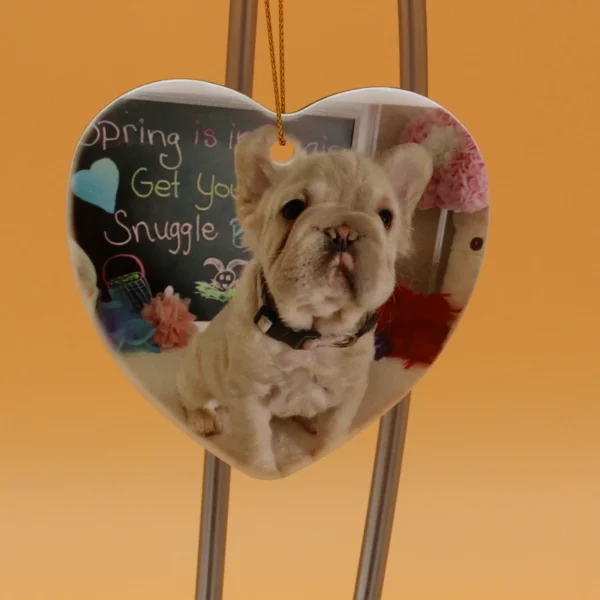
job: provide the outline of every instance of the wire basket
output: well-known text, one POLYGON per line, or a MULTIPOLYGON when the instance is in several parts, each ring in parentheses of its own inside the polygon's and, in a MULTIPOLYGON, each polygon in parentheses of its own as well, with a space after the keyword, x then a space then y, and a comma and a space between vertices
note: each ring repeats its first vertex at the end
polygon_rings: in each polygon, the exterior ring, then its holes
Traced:
POLYGON ((151 302, 152 294, 149 284, 146 278, 145 269, 142 263, 136 256, 128 254, 119 254, 111 257, 104 262, 102 269, 102 275, 104 283, 112 300, 119 303, 124 307, 129 309, 136 313, 140 312, 143 306, 151 302), (107 277, 107 265, 117 258, 130 259, 136 264, 136 269, 111 278, 107 277))

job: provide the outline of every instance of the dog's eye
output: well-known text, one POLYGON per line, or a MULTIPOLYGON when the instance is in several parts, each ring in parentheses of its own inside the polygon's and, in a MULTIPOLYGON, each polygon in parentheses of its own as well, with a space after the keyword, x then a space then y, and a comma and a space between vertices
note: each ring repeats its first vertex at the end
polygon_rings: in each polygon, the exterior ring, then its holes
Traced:
POLYGON ((281 215, 287 220, 292 221, 296 220, 305 209, 306 205, 304 201, 300 199, 293 199, 285 204, 282 209, 281 215))
POLYGON ((383 224, 386 229, 389 229, 392 223, 393 219, 393 215, 391 211, 387 209, 383 209, 378 213, 381 220, 383 224))

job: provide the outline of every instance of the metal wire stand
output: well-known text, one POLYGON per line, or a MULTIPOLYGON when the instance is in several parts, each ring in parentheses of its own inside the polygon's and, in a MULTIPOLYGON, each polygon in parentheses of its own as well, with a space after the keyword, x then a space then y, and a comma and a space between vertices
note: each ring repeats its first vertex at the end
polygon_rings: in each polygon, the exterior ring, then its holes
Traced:
MULTIPOLYGON (((380 600, 382 593, 405 443, 410 401, 410 394, 381 419, 368 508, 353 600, 380 600)), ((223 580, 229 494, 230 469, 226 464, 207 452, 205 456, 196 594, 196 600, 221 600, 223 595, 223 580)), ((425 96, 428 94, 426 0, 398 0, 398 7, 400 31, 401 87, 425 96)), ((226 85, 247 95, 252 95, 257 13, 257 0, 230 0, 230 11, 227 58, 226 85)), ((438 285, 441 254, 446 229, 447 211, 441 211, 434 248, 429 289, 435 291, 438 285)))
MULTIPOLYGON (((411 394, 409 393, 402 401, 381 418, 368 507, 353 600, 380 600, 382 593, 393 524, 408 422, 411 394)), ((400 35, 401 88, 426 96, 428 77, 426 0, 398 0, 399 27, 400 35)), ((445 232, 446 217, 444 211, 437 228, 429 282, 429 291, 435 291, 438 275, 445 232)))
MULTIPOLYGON (((201 518, 196 589, 195 600, 221 600, 223 593, 224 570, 230 482, 230 466, 206 451, 204 463, 201 518)), ((230 4, 226 72, 226 86, 252 97, 255 54, 255 47, 257 16, 257 0, 231 0, 230 4)))

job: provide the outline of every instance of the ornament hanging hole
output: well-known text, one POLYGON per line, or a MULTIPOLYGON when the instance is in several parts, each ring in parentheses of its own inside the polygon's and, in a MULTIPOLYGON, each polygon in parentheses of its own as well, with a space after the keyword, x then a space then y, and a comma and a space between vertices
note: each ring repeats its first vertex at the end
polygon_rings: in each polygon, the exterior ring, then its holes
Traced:
POLYGON ((270 149, 270 154, 271 158, 275 163, 280 164, 287 164, 291 162, 295 154, 295 149, 294 145, 291 141, 287 140, 284 146, 278 141, 273 144, 270 149))

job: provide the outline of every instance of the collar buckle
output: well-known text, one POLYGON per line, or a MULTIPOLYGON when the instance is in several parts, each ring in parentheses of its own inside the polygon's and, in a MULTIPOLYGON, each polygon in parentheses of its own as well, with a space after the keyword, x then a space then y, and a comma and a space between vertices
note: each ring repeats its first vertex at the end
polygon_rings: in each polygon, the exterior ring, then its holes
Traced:
POLYGON ((340 348, 346 348, 355 345, 358 340, 358 336, 354 334, 353 335, 347 334, 349 335, 340 336, 340 338, 331 345, 331 347, 340 348))
POLYGON ((290 336, 286 342, 290 347, 296 350, 306 350, 310 343, 320 339, 320 335, 318 332, 306 331, 301 332, 295 332, 298 334, 294 336, 290 336))

